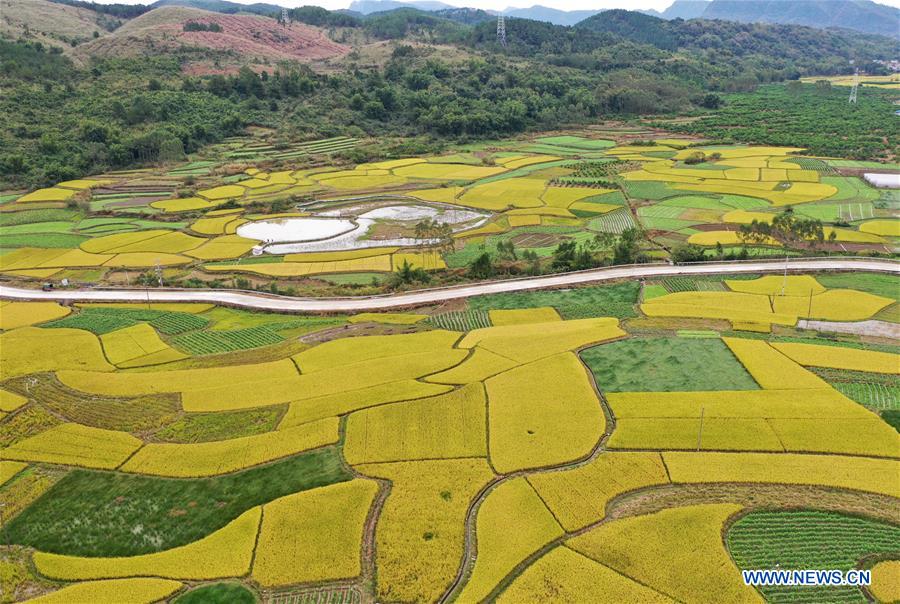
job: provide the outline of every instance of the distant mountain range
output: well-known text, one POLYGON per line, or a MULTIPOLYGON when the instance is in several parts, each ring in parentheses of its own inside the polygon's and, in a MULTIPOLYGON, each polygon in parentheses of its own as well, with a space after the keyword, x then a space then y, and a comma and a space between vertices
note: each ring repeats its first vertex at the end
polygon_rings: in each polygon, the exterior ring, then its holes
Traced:
MULTIPOLYGON (((669 20, 702 18, 744 22, 759 22, 803 25, 821 28, 839 27, 900 38, 900 9, 895 8, 868 0, 676 0, 664 12, 650 10, 639 12, 669 20)), ((548 22, 559 25, 573 25, 604 11, 600 10, 565 11, 540 5, 535 5, 529 8, 509 8, 500 12, 507 16, 548 22)), ((427 0, 403 2, 398 0, 354 0, 348 10, 364 15, 407 7, 433 12, 449 10, 456 7, 434 0, 427 0)), ((167 2, 225 2, 225 0, 160 0, 167 2)), ((495 14, 492 10, 486 13, 495 14)))

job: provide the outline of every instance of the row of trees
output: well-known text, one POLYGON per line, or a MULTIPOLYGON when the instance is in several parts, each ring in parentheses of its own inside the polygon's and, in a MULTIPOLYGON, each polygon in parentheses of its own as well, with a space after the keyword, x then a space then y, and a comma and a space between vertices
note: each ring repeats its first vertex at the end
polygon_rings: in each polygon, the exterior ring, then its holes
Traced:
POLYGON ((607 233, 598 233, 591 239, 581 242, 570 240, 559 243, 549 259, 543 261, 535 251, 527 249, 519 253, 512 240, 506 239, 496 242, 494 254, 486 250, 473 260, 468 267, 468 276, 477 279, 486 279, 499 273, 514 274, 525 272, 534 275, 541 274, 546 269, 555 272, 563 272, 584 270, 601 266, 632 264, 647 260, 641 252, 642 232, 636 228, 628 228, 618 235, 607 233))

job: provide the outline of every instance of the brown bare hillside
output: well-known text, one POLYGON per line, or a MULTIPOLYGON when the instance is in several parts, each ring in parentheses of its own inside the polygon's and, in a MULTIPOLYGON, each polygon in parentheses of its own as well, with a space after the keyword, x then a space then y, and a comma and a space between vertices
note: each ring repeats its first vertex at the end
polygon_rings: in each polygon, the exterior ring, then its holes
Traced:
POLYGON ((22 38, 41 42, 68 50, 72 48, 72 43, 79 44, 93 39, 95 31, 100 36, 107 34, 107 29, 113 29, 120 24, 120 20, 86 9, 63 5, 43 0, 0 0, 0 37, 16 40, 22 38))
POLYGON ((138 56, 182 49, 199 50, 197 60, 186 66, 187 72, 196 73, 198 66, 205 65, 212 57, 217 65, 216 70, 220 71, 224 64, 274 64, 280 61, 312 62, 342 56, 349 52, 349 48, 330 40, 319 28, 297 23, 284 27, 272 18, 249 15, 227 15, 181 7, 161 7, 132 20, 111 34, 85 44, 77 50, 77 55, 102 57, 125 56, 138 56), (208 27, 214 23, 222 31, 184 31, 185 24, 190 22, 208 27))

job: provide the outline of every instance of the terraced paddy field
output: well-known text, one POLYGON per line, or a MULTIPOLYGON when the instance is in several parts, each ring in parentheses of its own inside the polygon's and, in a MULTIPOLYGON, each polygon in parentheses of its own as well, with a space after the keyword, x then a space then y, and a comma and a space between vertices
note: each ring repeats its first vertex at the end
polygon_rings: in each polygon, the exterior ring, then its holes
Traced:
MULTIPOLYGON (((625 602, 858 602, 896 599, 900 518, 900 341, 890 338, 798 329, 799 319, 843 322, 897 319, 899 281, 895 274, 818 273, 781 276, 707 276, 495 295, 396 312, 319 316, 252 312, 205 304, 63 304, 0 301, 0 541, 0 564, 6 601, 67 602, 625 602), (872 585, 829 588, 748 587, 739 571, 775 568, 872 570, 872 585)), ((219 214, 190 233, 166 230, 145 238, 178 250, 227 223, 219 214)), ((100 255, 130 254, 141 240, 91 239, 100 255)))
POLYGON ((876 189, 860 177, 860 169, 900 173, 896 163, 861 167, 847 161, 805 156, 800 148, 732 145, 674 137, 660 131, 640 130, 647 138, 638 140, 630 130, 552 134, 459 147, 439 156, 399 157, 354 164, 340 158, 343 152, 373 141, 341 138, 291 143, 248 137, 231 138, 183 164, 86 176, 33 191, 0 193, 0 276, 27 283, 179 285, 252 288, 309 294, 377 293, 428 282, 445 284, 496 275, 539 274, 614 263, 809 254, 894 254, 900 239, 897 191, 876 189))

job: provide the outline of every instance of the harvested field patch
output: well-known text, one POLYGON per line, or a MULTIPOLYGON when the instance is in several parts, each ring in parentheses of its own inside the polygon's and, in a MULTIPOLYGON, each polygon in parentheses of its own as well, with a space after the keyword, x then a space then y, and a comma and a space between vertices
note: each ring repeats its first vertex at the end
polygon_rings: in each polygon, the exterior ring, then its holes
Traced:
POLYGON ((154 395, 132 398, 117 398, 97 396, 86 397, 81 393, 66 387, 51 375, 41 375, 15 379, 6 382, 5 386, 36 401, 38 405, 63 418, 82 425, 111 430, 130 432, 150 430, 167 423, 175 416, 179 408, 177 397, 173 395, 154 395))

